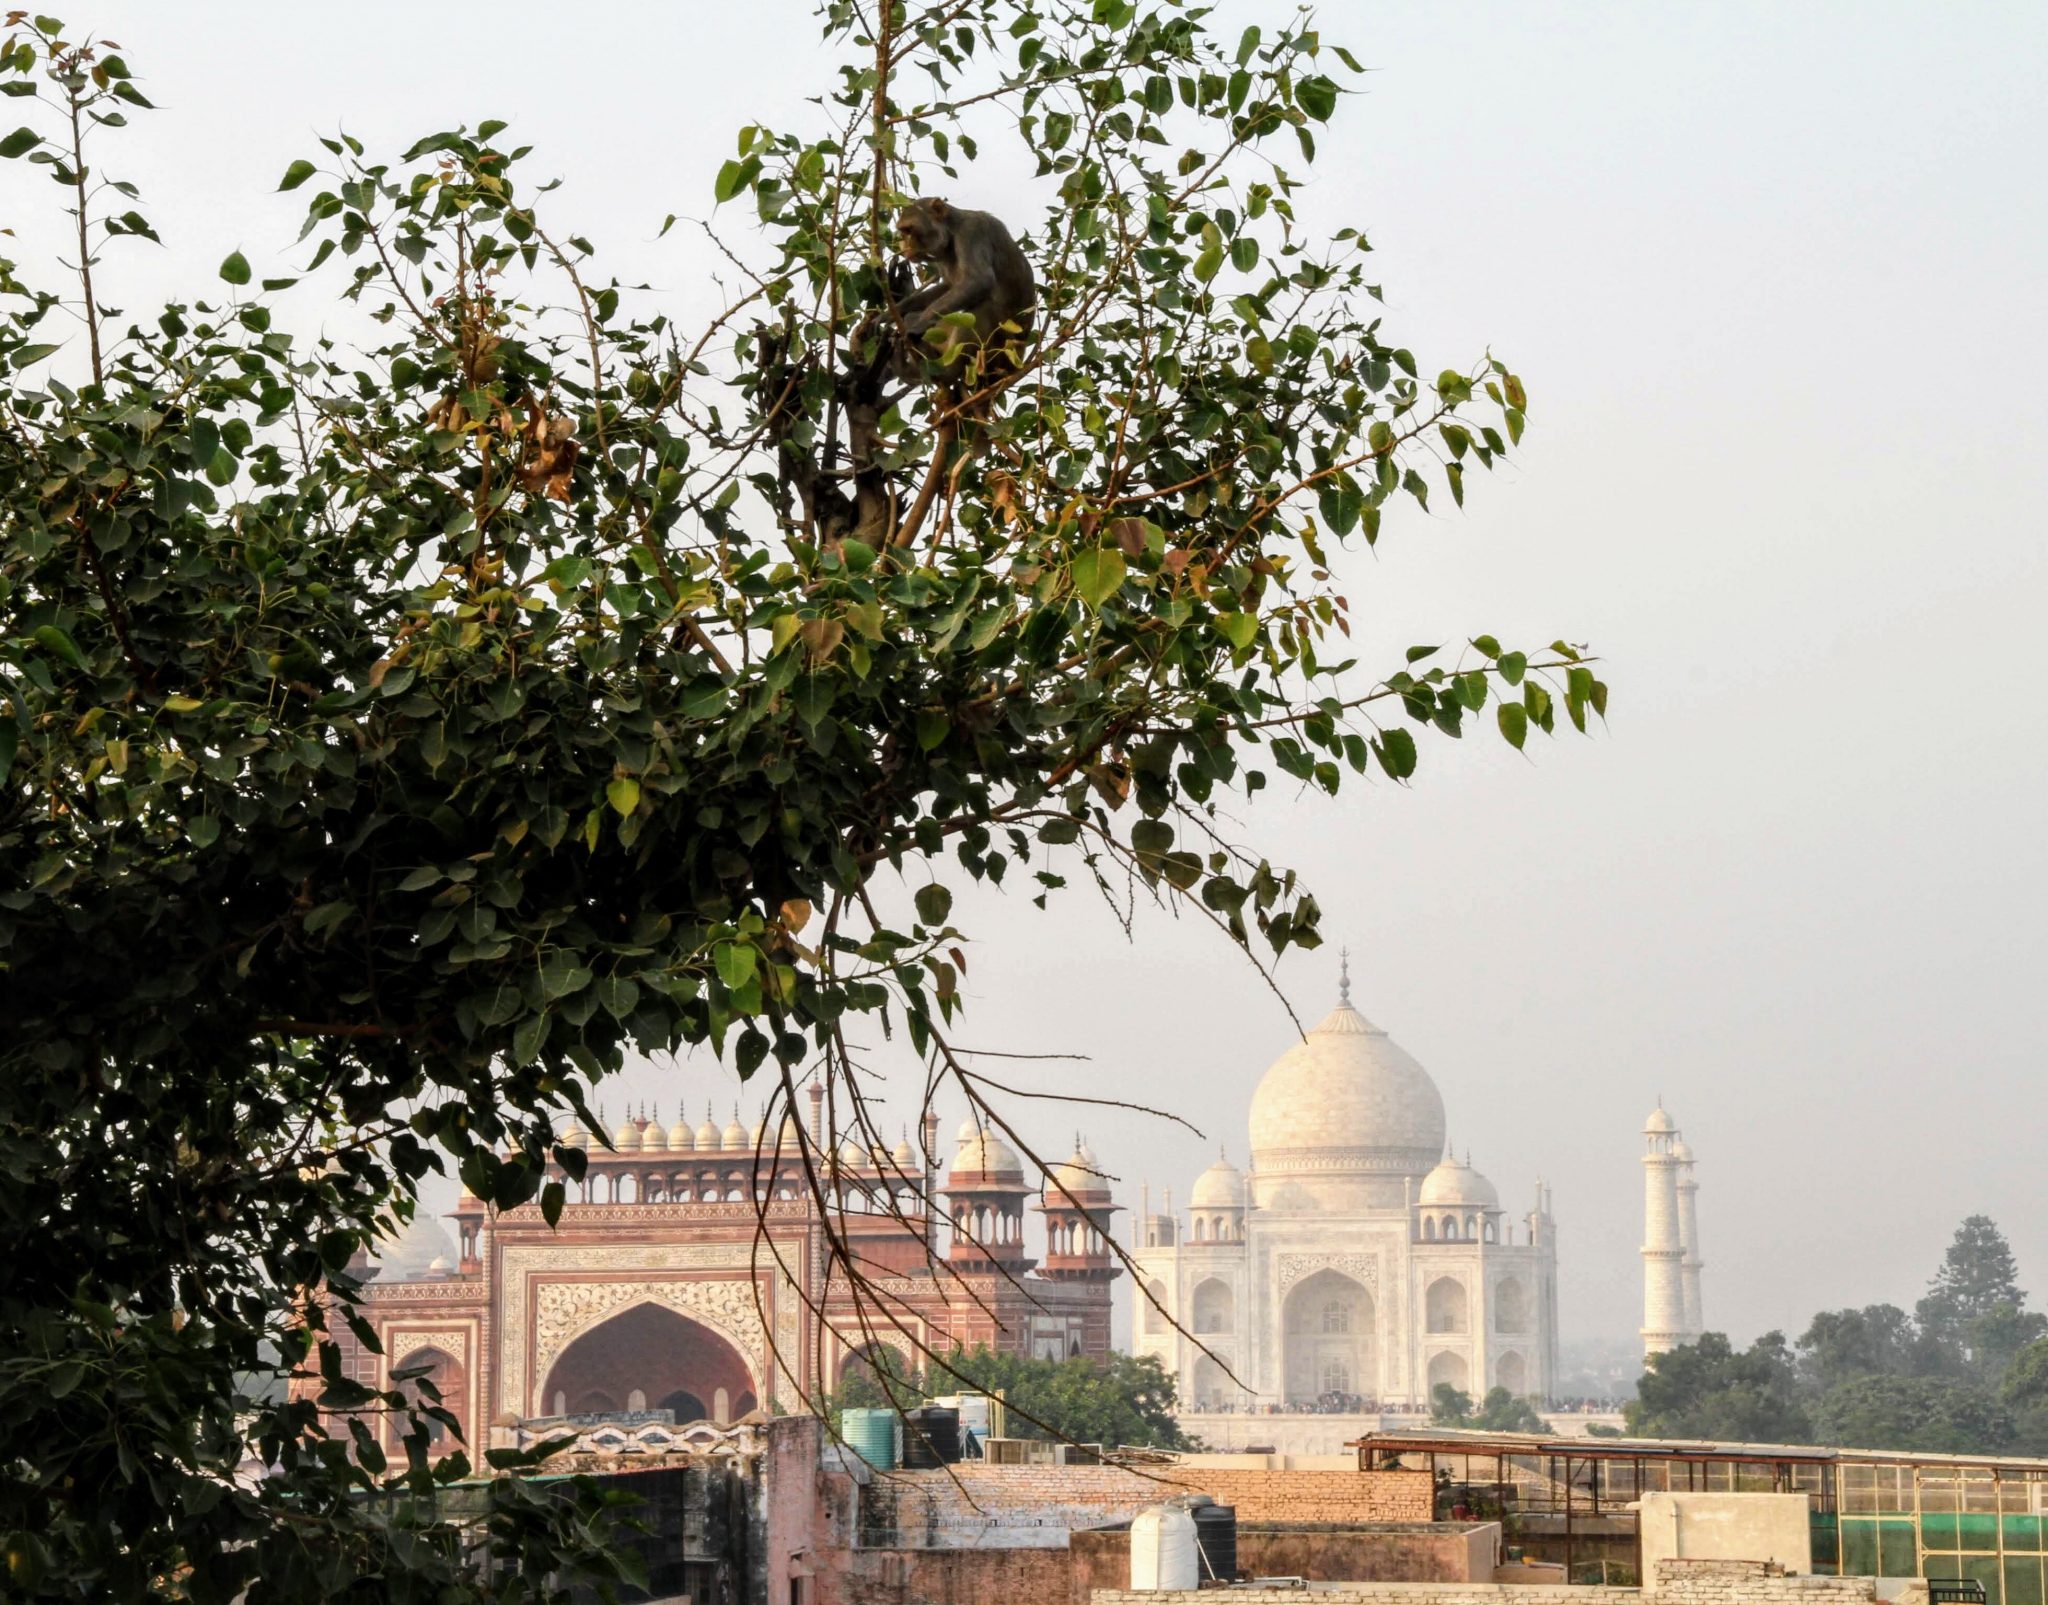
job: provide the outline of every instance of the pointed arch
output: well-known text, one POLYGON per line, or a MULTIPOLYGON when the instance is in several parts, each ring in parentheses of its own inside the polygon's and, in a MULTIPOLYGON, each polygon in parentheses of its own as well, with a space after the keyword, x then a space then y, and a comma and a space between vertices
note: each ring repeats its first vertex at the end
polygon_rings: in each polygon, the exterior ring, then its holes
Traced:
POLYGON ((1212 1334, 1230 1332, 1235 1328, 1234 1294, 1229 1284, 1221 1278, 1211 1277, 1198 1284, 1192 1294, 1192 1329, 1197 1334, 1212 1334))
POLYGON ((1461 1334, 1469 1331, 1469 1297, 1463 1281, 1455 1277, 1443 1276, 1430 1283, 1425 1291, 1425 1330, 1432 1334, 1461 1334))
POLYGON ((1334 1395, 1366 1400, 1379 1396, 1377 1310, 1371 1294, 1362 1284, 1334 1269, 1325 1269, 1303 1279, 1288 1292, 1282 1306, 1284 1388, 1289 1403, 1312 1403, 1334 1395))
POLYGON ((620 1409, 621 1401, 639 1397, 669 1408, 695 1403, 702 1416, 702 1401, 753 1393, 756 1381, 739 1350, 713 1328, 654 1301, 641 1301, 599 1320, 564 1345, 542 1384, 542 1398, 561 1397, 569 1414, 602 1413, 620 1409))

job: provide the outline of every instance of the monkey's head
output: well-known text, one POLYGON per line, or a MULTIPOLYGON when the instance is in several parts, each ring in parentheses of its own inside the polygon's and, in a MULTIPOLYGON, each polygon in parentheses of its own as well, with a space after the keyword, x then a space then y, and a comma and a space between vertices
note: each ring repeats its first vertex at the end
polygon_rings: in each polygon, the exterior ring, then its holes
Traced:
POLYGON ((953 234, 952 207, 942 198, 928 197, 914 200, 900 209, 897 219, 898 245, 903 256, 914 261, 940 260, 948 256, 953 234))

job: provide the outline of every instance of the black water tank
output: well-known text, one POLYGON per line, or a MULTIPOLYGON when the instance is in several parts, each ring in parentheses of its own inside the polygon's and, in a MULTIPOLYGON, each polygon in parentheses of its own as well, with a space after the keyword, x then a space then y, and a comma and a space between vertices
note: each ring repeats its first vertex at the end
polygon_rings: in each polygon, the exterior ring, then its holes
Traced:
POLYGON ((909 1410, 903 1437, 905 1466, 914 1469, 932 1469, 944 1464, 957 1463, 961 1458, 959 1411, 955 1407, 927 1406, 909 1410))
POLYGON ((1237 1576, 1237 1527, 1234 1506, 1210 1503, 1196 1506, 1190 1512, 1194 1519, 1203 1578, 1227 1583, 1235 1581, 1237 1576))

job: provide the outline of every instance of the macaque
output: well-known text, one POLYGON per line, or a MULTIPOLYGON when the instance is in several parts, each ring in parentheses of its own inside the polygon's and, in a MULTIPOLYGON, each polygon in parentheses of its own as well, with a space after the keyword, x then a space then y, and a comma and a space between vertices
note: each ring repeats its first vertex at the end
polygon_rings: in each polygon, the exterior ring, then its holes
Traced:
MULTIPOLYGON (((899 302, 897 309, 905 333, 918 340, 950 313, 971 313, 978 342, 987 343, 1005 323, 1015 324, 1021 334, 1028 334, 1036 287, 1031 266, 1008 228, 994 214, 955 207, 941 198, 919 198, 902 207, 897 217, 898 243, 904 257, 935 269, 938 277, 899 302)), ((941 341, 950 357, 957 339, 941 341)))

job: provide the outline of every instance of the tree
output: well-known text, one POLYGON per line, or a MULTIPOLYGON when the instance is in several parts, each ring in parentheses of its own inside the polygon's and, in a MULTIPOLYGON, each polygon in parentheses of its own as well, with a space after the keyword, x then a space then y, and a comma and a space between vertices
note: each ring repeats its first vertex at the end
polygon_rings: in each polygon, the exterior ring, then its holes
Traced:
POLYGON ((1475 1410, 1470 1394, 1447 1383, 1438 1383, 1432 1390, 1431 1422, 1436 1425, 1496 1432, 1541 1433, 1547 1430, 1543 1419, 1530 1400, 1515 1395, 1502 1385, 1491 1388, 1475 1410))
MULTIPOLYGON (((1972 1343, 2011 1341, 2026 1324, 2017 1319, 2024 1310, 2027 1296, 2018 1283, 2016 1261, 2005 1238, 1989 1216, 1971 1215, 1960 1224, 1926 1295, 1919 1301, 1916 1312, 1923 1332, 1932 1340, 1958 1350, 1969 1364, 1978 1362, 1972 1343)), ((2007 1358, 2029 1339, 2021 1339, 2004 1352, 2007 1358)))
POLYGON ((1817 1313, 1798 1342, 1800 1382, 1814 1393, 1824 1393, 1843 1382, 1868 1376, 1910 1375, 1916 1368, 1920 1343, 1911 1318, 1895 1305, 1885 1304, 1817 1313))
POLYGON ((1482 1402, 1476 1422, 1481 1429, 1495 1432, 1542 1433, 1547 1430, 1546 1424, 1530 1399, 1512 1394, 1506 1387, 1497 1386, 1490 1389, 1482 1402))
POLYGON ((2015 1414, 2014 1452, 2037 1455, 2048 1453, 2048 1337, 2034 1341, 2016 1355, 2007 1370, 2001 1386, 2001 1401, 2015 1414))
POLYGON ((1758 1339, 1747 1351, 1735 1351, 1724 1334, 1708 1332, 1692 1343, 1654 1354, 1638 1386, 1638 1397, 1625 1406, 1628 1429, 1636 1435, 1772 1443, 1809 1441, 1811 1425, 1799 1398, 1794 1359, 1782 1333, 1773 1331, 1758 1339))
POLYGON ((1435 1384, 1431 1391, 1431 1424, 1453 1427, 1464 1427, 1471 1424, 1473 1402, 1469 1393, 1447 1382, 1435 1384))
MULTIPOLYGON (((819 13, 845 70, 801 129, 745 128, 714 195, 744 217, 719 238, 746 283, 709 327, 688 332, 606 275, 496 121, 431 133, 394 159, 339 135, 284 169, 281 188, 310 191, 302 268, 273 280, 225 249, 217 284, 124 325, 106 306, 111 247, 156 231, 97 146, 150 104, 121 57, 41 16, 7 23, 0 74, 26 124, 0 147, 53 179, 80 246, 74 263, 0 267, 0 792, 0 1333, 0 1464, 12 1579, 31 1593, 266 1597, 475 1597, 479 1546, 514 1589, 602 1564, 589 1514, 498 1470, 487 1518, 451 1516, 418 1411, 344 1373, 332 1331, 355 1328, 356 1256, 413 1208, 422 1177, 449 1169, 485 1204, 559 1212, 584 1160, 556 1131, 627 1054, 705 1048, 788 1104, 809 1072, 869 1147, 845 1026, 870 1016, 1029 1153, 951 1045, 967 951, 951 885, 1026 877, 1042 905, 1073 876, 1192 909, 1251 954, 1316 946, 1321 912, 1305 886, 1233 836, 1235 811, 1277 774, 1334 794, 1347 776, 1412 777, 1423 731, 1455 736, 1486 712, 1509 744, 1605 712, 1606 688, 1574 646, 1529 651, 1487 636, 1414 648, 1381 679, 1357 678, 1330 549, 1500 460, 1523 431, 1522 382, 1496 359, 1433 378, 1375 314, 1362 234, 1304 228, 1293 199, 1356 62, 1294 18, 1218 40, 1188 5, 964 0, 867 8, 826 0, 819 13), (1036 328, 1010 357, 939 365, 896 341, 890 208, 958 173, 994 127, 1038 177, 1012 208, 1040 289, 1036 328), (378 1428, 407 1416, 405 1465, 385 1466, 378 1428), (244 1399, 238 1377, 292 1381, 288 1399, 244 1399), (352 307, 367 347, 318 331, 352 307)), ((835 1271, 862 1287, 861 1263, 834 1237, 835 1271)))
POLYGON ((1815 1442, 1851 1447, 1930 1452, 1999 1453, 2009 1448, 2015 1431, 2014 1417, 1993 1392, 1973 1381, 1955 1378, 1872 1375, 1843 1381, 1828 1391, 1813 1408, 1815 1442))
POLYGON ((947 1356, 927 1373, 926 1386, 931 1393, 943 1394, 970 1390, 1002 1394, 1008 1414, 1008 1431, 1014 1436, 1114 1446, 1184 1449, 1192 1446, 1172 1414, 1176 1396, 1174 1380, 1155 1356, 1114 1352, 1102 1360, 1079 1356, 1058 1359, 1002 1354, 982 1347, 947 1356))

